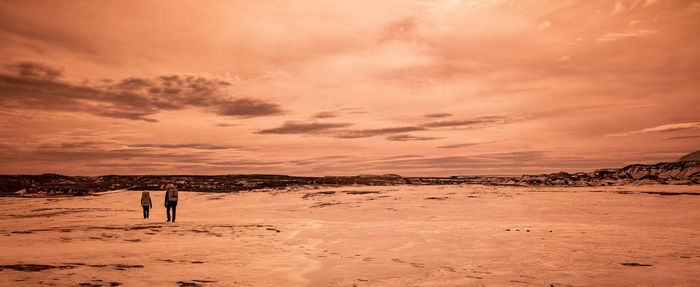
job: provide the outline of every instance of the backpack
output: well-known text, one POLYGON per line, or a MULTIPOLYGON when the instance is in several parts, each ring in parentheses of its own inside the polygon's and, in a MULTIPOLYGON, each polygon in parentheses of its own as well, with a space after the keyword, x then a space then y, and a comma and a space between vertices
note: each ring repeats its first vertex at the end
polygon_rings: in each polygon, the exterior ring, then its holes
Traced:
POLYGON ((178 199, 178 190, 175 188, 168 190, 168 201, 177 201, 178 199))
POLYGON ((151 204, 150 199, 150 197, 149 192, 143 192, 142 195, 141 202, 142 206, 149 206, 151 204))

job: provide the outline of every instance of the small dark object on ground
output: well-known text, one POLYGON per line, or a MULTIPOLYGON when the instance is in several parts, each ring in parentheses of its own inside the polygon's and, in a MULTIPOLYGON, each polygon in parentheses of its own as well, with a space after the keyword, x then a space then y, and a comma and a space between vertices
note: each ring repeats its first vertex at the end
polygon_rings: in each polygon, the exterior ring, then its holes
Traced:
POLYGON ((122 271, 127 269, 128 268, 144 268, 144 266, 142 265, 130 265, 120 264, 116 264, 115 266, 117 270, 122 270, 122 271))
POLYGON ((306 199, 310 197, 313 197, 319 195, 330 195, 335 194, 335 191, 319 191, 321 192, 311 193, 306 193, 303 197, 302 195, 302 199, 306 199))
POLYGON ((620 263, 621 265, 626 266, 645 266, 643 267, 649 266, 653 266, 650 264, 642 264, 635 262, 630 262, 628 263, 620 263))
POLYGON ((343 191, 347 194, 354 195, 371 194, 377 194, 381 192, 379 191, 343 191))
POLYGON ((653 192, 649 191, 651 192, 641 192, 647 194, 651 194, 665 196, 685 195, 700 195, 700 193, 692 192, 653 192))
POLYGON ((444 200, 450 198, 448 197, 428 197, 424 199, 428 200, 444 200))

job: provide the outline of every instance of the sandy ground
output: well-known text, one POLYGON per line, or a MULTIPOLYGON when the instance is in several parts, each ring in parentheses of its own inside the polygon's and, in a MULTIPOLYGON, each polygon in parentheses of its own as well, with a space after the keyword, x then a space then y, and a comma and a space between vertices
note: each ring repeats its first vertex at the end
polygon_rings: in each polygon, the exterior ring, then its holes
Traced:
POLYGON ((162 192, 151 192, 154 204, 150 220, 142 219, 139 191, 117 191, 98 196, 71 198, 0 198, 0 286, 390 286, 700 286, 700 199, 698 186, 648 186, 593 188, 527 188, 472 186, 416 186, 301 188, 296 190, 223 194, 181 192, 176 223, 166 223, 162 192), (671 195, 644 193, 650 191, 692 193, 671 195))

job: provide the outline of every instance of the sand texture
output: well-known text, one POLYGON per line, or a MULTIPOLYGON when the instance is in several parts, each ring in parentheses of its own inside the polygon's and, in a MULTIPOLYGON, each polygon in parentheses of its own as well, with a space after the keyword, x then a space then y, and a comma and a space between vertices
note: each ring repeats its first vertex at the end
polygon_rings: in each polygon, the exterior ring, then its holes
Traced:
POLYGON ((150 219, 144 220, 139 206, 141 191, 113 191, 97 196, 53 198, 0 198, 0 286, 484 286, 700 286, 700 186, 569 187, 549 188, 466 185, 462 186, 363 186, 297 188, 293 190, 237 193, 200 193, 181 191, 176 224, 166 222, 162 191, 151 191, 154 206, 150 219))

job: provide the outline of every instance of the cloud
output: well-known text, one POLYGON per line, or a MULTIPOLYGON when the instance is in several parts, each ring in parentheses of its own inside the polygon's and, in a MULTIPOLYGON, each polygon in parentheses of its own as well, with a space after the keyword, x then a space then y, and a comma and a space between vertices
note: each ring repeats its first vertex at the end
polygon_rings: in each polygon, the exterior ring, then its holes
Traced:
POLYGON ((421 126, 426 127, 432 127, 430 128, 439 127, 455 127, 459 126, 464 127, 482 127, 488 125, 508 122, 508 118, 504 117, 496 116, 489 116, 487 117, 483 117, 471 119, 463 120, 439 121, 434 122, 426 123, 421 126))
POLYGON ((621 40, 627 38, 634 37, 638 37, 656 33, 659 32, 655 30, 637 29, 638 30, 633 30, 628 32, 620 33, 608 33, 601 36, 596 39, 596 41, 600 41, 603 42, 621 40))
POLYGON ((416 126, 393 127, 387 128, 350 130, 346 129, 339 129, 353 125, 350 123, 337 123, 301 122, 287 121, 282 126, 263 130, 258 133, 263 134, 321 134, 332 137, 348 139, 363 138, 381 135, 407 132, 425 130, 425 128, 416 126))
POLYGON ((643 6, 644 7, 646 7, 655 3, 659 1, 660 0, 646 0, 646 1, 643 6))
POLYGON ((440 139, 441 138, 433 137, 423 137, 406 134, 398 134, 400 135, 388 136, 386 139, 390 141, 424 141, 440 139))
POLYGON ((695 129, 700 128, 700 122, 692 122, 688 123, 679 123, 662 125, 629 132, 614 134, 608 134, 603 137, 623 137, 638 134, 652 133, 659 132, 669 132, 682 130, 695 129))
POLYGON ((311 117, 316 118, 333 118, 338 117, 343 114, 360 114, 365 113, 362 108, 354 107, 343 107, 345 108, 334 109, 336 110, 321 111, 316 113, 311 117))
POLYGON ((337 111, 324 111, 316 113, 313 116, 313 118, 333 118, 338 116, 338 115, 337 111))
POLYGON ((121 162, 123 163, 89 163, 85 164, 86 166, 98 168, 127 168, 132 169, 136 167, 141 168, 147 168, 151 169, 155 167, 168 167, 169 165, 168 164, 158 163, 127 163, 121 162))
POLYGON ((449 113, 432 113, 430 114, 425 114, 424 116, 428 118, 438 118, 449 117, 453 115, 449 113))
POLYGON ((314 134, 329 130, 330 129, 345 127, 353 125, 349 123, 327 123, 309 122, 307 123, 303 122, 287 121, 281 126, 276 128, 266 129, 259 132, 261 134, 314 134))
MULTIPOLYGON (((491 125, 508 123, 511 118, 498 116, 489 116, 463 120, 440 121, 430 122, 417 125, 394 127, 367 129, 341 129, 353 124, 347 123, 341 123, 297 122, 291 121, 285 122, 282 126, 263 130, 258 133, 263 134, 318 134, 338 138, 347 139, 364 138, 382 135, 437 129, 445 127, 454 127, 483 128, 491 125)), ((439 139, 438 138, 407 135, 388 136, 386 139, 392 141, 425 140, 439 139)), ((438 114, 438 117, 446 116, 450 114, 438 114)))
POLYGON ((665 140, 678 140, 687 139, 700 138, 700 135, 691 135, 689 136, 682 136, 672 137, 662 138, 665 140))
POLYGON ((538 30, 540 30, 541 31, 546 29, 550 27, 551 26, 551 22, 549 21, 545 21, 541 23, 538 26, 538 30))
POLYGON ((272 161, 268 162, 264 161, 248 160, 237 160, 233 161, 222 161, 206 162, 207 165, 220 166, 236 167, 239 166, 262 166, 277 165, 282 163, 284 162, 278 161, 272 161))
POLYGON ((258 100, 244 98, 246 99, 241 99, 224 102, 216 112, 217 114, 227 116, 239 116, 250 117, 280 114, 282 111, 278 104, 269 103, 258 100))
POLYGON ((48 66, 44 64, 26 61, 23 61, 5 65, 7 66, 5 67, 10 71, 21 77, 36 78, 36 79, 53 80, 63 76, 63 72, 62 69, 53 68, 48 66))
POLYGON ((173 149, 190 149, 213 150, 239 149, 241 146, 223 145, 216 145, 196 143, 192 143, 188 144, 139 144, 129 145, 129 147, 140 148, 152 148, 173 149))
POLYGON ((279 105, 261 100, 248 98, 232 98, 229 94, 230 79, 215 76, 197 75, 171 75, 152 78, 143 78, 131 77, 117 81, 102 81, 96 84, 85 83, 75 84, 56 80, 63 74, 60 70, 36 63, 21 62, 7 65, 8 70, 15 74, 0 74, 0 104, 6 107, 55 111, 82 112, 104 117, 135 120, 156 121, 153 116, 162 111, 200 108, 212 113, 223 116, 254 117, 280 114, 282 111, 279 105))
POLYGON ((407 132, 425 130, 425 128, 416 126, 405 126, 403 127, 396 127, 386 128, 372 129, 350 130, 346 130, 338 131, 333 134, 334 137, 341 138, 349 139, 356 138, 362 138, 375 136, 380 135, 407 132))
POLYGON ((457 148, 465 147, 469 146, 473 146, 481 144, 482 143, 463 143, 461 144, 455 144, 438 146, 438 148, 452 149, 457 148))
POLYGON ((87 148, 91 148, 100 147, 111 143, 107 142, 101 141, 80 141, 78 142, 65 142, 61 143, 61 148, 74 149, 87 148))
POLYGON ((426 156, 414 154, 403 154, 401 155, 390 156, 381 158, 377 159, 379 160, 394 160, 398 159, 415 158, 423 158, 426 156))
MULTIPOLYGON (((68 31, 64 31, 58 27, 63 25, 53 25, 40 22, 47 19, 39 16, 28 17, 23 13, 12 13, 8 5, 7 9, 0 10, 0 38, 4 38, 8 43, 13 42, 18 42, 27 47, 45 53, 48 46, 54 49, 54 47, 75 52, 92 55, 96 55, 99 50, 95 49, 94 45, 95 39, 88 39, 75 34, 68 31), (38 19, 40 23, 33 21, 38 19)), ((31 9, 35 11, 41 9, 31 9)))
POLYGON ((230 123, 216 123, 215 126, 220 127, 231 127, 238 126, 238 124, 230 123))
POLYGON ((622 3, 618 1, 613 8, 613 9, 610 14, 612 16, 614 16, 623 13, 626 8, 622 3))

